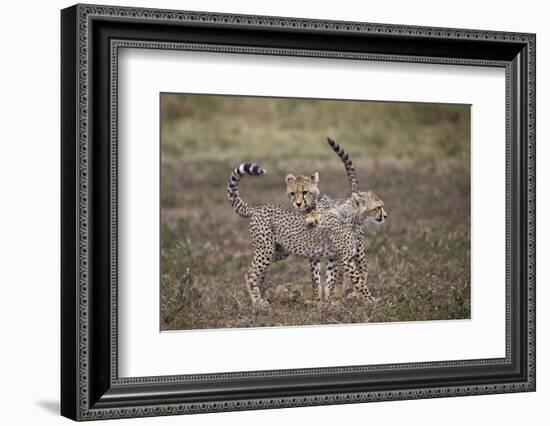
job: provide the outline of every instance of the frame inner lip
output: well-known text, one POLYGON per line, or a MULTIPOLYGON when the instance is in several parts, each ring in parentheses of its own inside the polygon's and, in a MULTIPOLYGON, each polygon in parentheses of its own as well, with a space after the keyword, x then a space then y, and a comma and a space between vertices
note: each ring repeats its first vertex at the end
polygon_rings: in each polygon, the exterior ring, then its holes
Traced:
MULTIPOLYGON (((426 368, 460 368, 465 366, 480 367, 491 365, 501 365, 507 367, 512 364, 509 343, 511 339, 509 320, 510 315, 506 315, 507 319, 506 330, 506 356, 502 358, 490 358, 390 364, 379 365, 336 366, 330 367, 256 371, 249 371, 226 373, 213 373, 120 378, 114 373, 111 379, 113 384, 119 385, 169 383, 176 381, 226 380, 264 378, 270 378, 272 375, 294 377, 306 374, 324 375, 322 374, 336 375, 360 372, 362 374, 383 370, 387 371, 426 368)), ((133 40, 114 38, 110 40, 110 62, 118 70, 118 52, 120 48, 134 48, 145 49, 153 45, 155 49, 186 50, 208 52, 211 46, 206 46, 194 43, 154 42, 143 40, 133 40)), ((504 61, 489 61, 481 59, 464 60, 460 59, 449 60, 445 58, 441 62, 437 62, 437 58, 430 58, 430 63, 454 64, 458 65, 495 66, 505 68, 507 82, 511 71, 510 63, 504 61)), ((235 53, 240 50, 246 53, 268 52, 273 49, 242 46, 214 45, 212 51, 217 52, 235 53)), ((303 56, 303 49, 277 49, 272 50, 292 56, 303 56)), ((412 56, 405 58, 398 54, 393 60, 389 58, 388 60, 398 62, 424 62, 424 59, 419 59, 412 56)), ((373 58, 378 59, 379 55, 360 53, 356 59, 368 60, 373 58)), ((118 101, 116 96, 111 96, 111 109, 116 112, 118 101)), ((113 223, 117 223, 117 211, 115 202, 111 214, 113 223)), ((329 55, 333 54, 340 58, 341 52, 325 52, 322 57, 331 59, 329 55)), ((116 165, 116 148, 112 146, 113 152, 113 161, 116 165)), ((116 136, 116 123, 111 123, 112 131, 116 136)), ((317 56, 319 50, 307 51, 313 56, 317 56)), ((117 308, 115 303, 111 308, 115 314, 117 308)), ((115 317, 112 322, 117 322, 115 317)))

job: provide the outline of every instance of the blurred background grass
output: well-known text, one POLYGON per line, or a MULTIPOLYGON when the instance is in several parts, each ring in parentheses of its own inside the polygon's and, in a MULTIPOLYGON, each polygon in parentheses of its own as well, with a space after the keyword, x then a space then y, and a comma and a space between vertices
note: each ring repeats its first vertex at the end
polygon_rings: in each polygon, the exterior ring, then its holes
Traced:
POLYGON ((242 327, 470 318, 470 108, 464 105, 341 101, 197 95, 161 94, 161 328, 165 330, 199 328, 242 327), (384 200, 389 217, 385 225, 369 227, 365 241, 369 268, 369 288, 380 301, 367 306, 338 297, 339 303, 319 308, 307 305, 312 291, 308 262, 302 259, 290 258, 269 267, 268 280, 272 285, 266 296, 273 304, 267 311, 256 312, 251 307, 243 280, 252 254, 247 219, 237 217, 226 199, 227 179, 235 166, 244 161, 256 162, 268 170, 268 174, 258 178, 244 178, 241 182, 241 195, 246 201, 288 204, 283 177, 288 173, 305 174, 320 172, 320 190, 332 196, 347 197, 349 188, 343 165, 325 142, 327 135, 333 138, 349 152, 356 166, 361 188, 373 190, 384 200))

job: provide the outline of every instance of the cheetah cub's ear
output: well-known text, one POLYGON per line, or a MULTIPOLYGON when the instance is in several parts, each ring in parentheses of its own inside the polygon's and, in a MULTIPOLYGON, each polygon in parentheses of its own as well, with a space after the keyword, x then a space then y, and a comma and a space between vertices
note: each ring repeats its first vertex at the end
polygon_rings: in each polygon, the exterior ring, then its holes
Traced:
POLYGON ((319 182, 319 174, 320 173, 316 172, 310 177, 312 182, 316 184, 320 183, 319 182))
POLYGON ((287 174, 285 179, 287 184, 288 185, 292 184, 295 181, 296 177, 292 174, 287 174))

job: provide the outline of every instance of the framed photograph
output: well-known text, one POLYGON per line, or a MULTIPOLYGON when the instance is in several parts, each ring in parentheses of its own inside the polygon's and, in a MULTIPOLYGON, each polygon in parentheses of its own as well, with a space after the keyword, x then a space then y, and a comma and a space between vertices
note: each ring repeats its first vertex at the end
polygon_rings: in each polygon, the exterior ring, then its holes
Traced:
POLYGON ((531 34, 86 5, 76 5, 61 11, 62 97, 62 306, 61 413, 74 420, 134 417, 530 391, 535 391, 535 34, 531 34))

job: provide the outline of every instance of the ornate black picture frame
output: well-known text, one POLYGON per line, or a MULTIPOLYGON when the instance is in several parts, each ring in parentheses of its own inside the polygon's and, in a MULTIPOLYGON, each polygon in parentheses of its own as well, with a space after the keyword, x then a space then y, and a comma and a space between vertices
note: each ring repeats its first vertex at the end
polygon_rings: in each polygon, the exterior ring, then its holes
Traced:
POLYGON ((83 420, 255 409, 529 391, 535 391, 535 35, 515 33, 269 17, 83 5, 76 5, 61 12, 62 88, 62 173, 61 394, 61 414, 75 420, 83 420), (117 57, 119 47, 172 49, 349 59, 465 65, 483 65, 505 68, 506 74, 506 235, 506 352, 505 358, 367 366, 328 366, 324 368, 154 377, 118 378, 117 349, 117 57))

